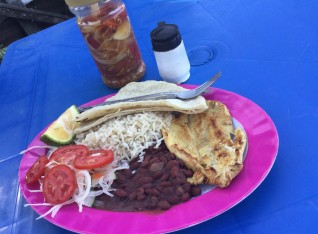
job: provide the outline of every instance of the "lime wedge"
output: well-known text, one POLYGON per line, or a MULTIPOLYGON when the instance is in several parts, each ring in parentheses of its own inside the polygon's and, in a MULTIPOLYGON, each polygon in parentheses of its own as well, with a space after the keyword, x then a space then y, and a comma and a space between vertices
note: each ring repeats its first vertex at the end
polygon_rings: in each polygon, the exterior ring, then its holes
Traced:
POLYGON ((43 134, 40 138, 40 140, 47 144, 57 146, 65 145, 70 144, 73 140, 75 136, 74 131, 79 125, 75 120, 76 117, 79 113, 75 105, 73 105, 65 111, 57 120, 53 122, 43 134))

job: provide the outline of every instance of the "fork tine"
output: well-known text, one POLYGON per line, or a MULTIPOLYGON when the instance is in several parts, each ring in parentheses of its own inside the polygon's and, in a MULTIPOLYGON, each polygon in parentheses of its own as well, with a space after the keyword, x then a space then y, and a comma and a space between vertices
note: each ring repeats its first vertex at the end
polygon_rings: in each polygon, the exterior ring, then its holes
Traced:
POLYGON ((209 80, 204 83, 196 89, 195 90, 196 95, 198 95, 205 91, 209 86, 210 88, 210 84, 211 86, 221 75, 221 71, 218 72, 209 80))
POLYGON ((205 89, 215 82, 221 75, 221 71, 218 72, 210 79, 201 85, 199 88, 200 90, 204 89, 203 90, 205 89))

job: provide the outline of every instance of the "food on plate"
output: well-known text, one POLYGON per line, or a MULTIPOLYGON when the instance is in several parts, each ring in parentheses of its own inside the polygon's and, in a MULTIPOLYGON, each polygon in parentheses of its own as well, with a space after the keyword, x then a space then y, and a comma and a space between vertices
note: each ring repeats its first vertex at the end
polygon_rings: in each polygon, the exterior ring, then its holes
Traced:
POLYGON ((74 192, 76 188, 76 180, 74 172, 70 168, 69 166, 61 164, 62 165, 57 165, 49 169, 45 174, 43 181, 43 188, 42 188, 45 201, 49 203, 54 205, 63 203, 70 199, 74 192))
MULTIPOLYGON (((119 116, 149 111, 164 111, 169 112, 174 111, 191 114, 201 113, 209 107, 206 104, 205 99, 201 96, 189 100, 169 99, 154 100, 133 102, 125 102, 102 106, 95 107, 82 113, 75 119, 82 124, 74 130, 76 134, 85 131, 106 121, 112 118, 119 116)), ((146 81, 144 82, 134 82, 130 83, 121 89, 119 91, 116 95, 106 100, 117 100, 161 92, 178 92, 186 90, 186 89, 176 85, 162 81, 146 81)))
POLYGON ((84 10, 78 9, 80 16, 77 20, 78 25, 99 70, 101 72, 103 81, 109 86, 115 88, 121 87, 130 82, 140 80, 143 76, 146 70, 146 67, 142 59, 127 13, 125 5, 114 1, 109 1, 103 5, 102 4, 97 4, 97 9, 93 10, 92 14, 82 17, 87 11, 86 7, 84 10))
MULTIPOLYGON (((51 213, 53 217, 63 205, 69 204, 75 202, 77 203, 81 212, 83 206, 91 206, 96 196, 103 194, 110 196, 114 196, 112 186, 113 182, 116 178, 116 171, 128 168, 128 162, 135 158, 139 160, 143 159, 144 150, 152 146, 159 146, 163 140, 162 135, 160 131, 162 127, 169 125, 173 114, 166 112, 147 112, 145 113, 138 113, 130 115, 117 117, 110 120, 99 126, 77 135, 75 140, 76 144, 71 144, 66 146, 62 146, 48 153, 49 162, 45 167, 51 168, 57 165, 66 165, 71 168, 76 177, 77 185, 73 194, 68 201, 58 204, 52 204, 53 206, 49 211, 41 216, 42 217, 51 213), (76 158, 81 158, 80 163, 84 163, 89 160, 89 153, 100 149, 107 150, 112 150, 114 154, 113 162, 105 166, 102 164, 97 168, 89 163, 87 169, 79 169, 84 168, 76 163, 76 158)), ((44 175, 38 180, 41 184, 46 175, 44 175)))
POLYGON ((78 157, 85 156, 89 151, 89 149, 84 145, 76 144, 78 145, 69 145, 61 147, 53 151, 50 156, 50 162, 53 162, 61 164, 69 165, 73 166, 75 158, 78 157))
MULTIPOLYGON (((222 188, 228 186, 241 170, 243 165, 243 154, 247 141, 244 131, 239 128, 234 130, 230 113, 225 105, 217 101, 207 101, 201 96, 189 100, 174 100, 174 99, 120 103, 93 108, 80 114, 72 106, 47 129, 52 129, 58 120, 70 127, 72 138, 71 144, 58 147, 50 150, 47 156, 43 156, 34 163, 27 173, 26 178, 27 185, 39 181, 40 189, 44 196, 45 201, 44 205, 51 204, 52 208, 40 217, 52 213, 53 218, 61 207, 74 202, 78 204, 80 212, 86 206, 118 211, 164 210, 201 194, 201 184, 207 184, 216 185, 222 188)), ((157 81, 148 81, 141 83, 131 83, 124 87, 114 96, 109 100, 116 100, 159 92, 180 91, 185 89, 176 85, 157 81)), ((55 137, 52 143, 61 142, 60 137, 55 137)), ((42 135, 51 136, 52 131, 47 131, 42 135)))
POLYGON ((115 177, 116 170, 120 170, 128 166, 123 162, 119 162, 115 159, 112 151, 104 149, 96 150, 89 149, 83 145, 67 145, 58 148, 49 153, 48 158, 45 155, 40 157, 31 167, 27 173, 25 179, 28 184, 38 181, 40 185, 40 190, 34 191, 43 193, 44 199, 44 203, 34 204, 37 205, 46 205, 48 204, 54 206, 46 213, 39 217, 41 218, 50 213, 54 216, 63 205, 69 204, 75 202, 77 203, 81 212, 83 205, 91 206, 91 201, 97 196, 103 193, 110 195, 112 190, 111 185, 115 177))
POLYGON ((163 140, 161 129, 164 127, 168 127, 172 118, 172 114, 167 112, 145 112, 143 113, 137 113, 113 118, 98 126, 92 128, 86 131, 76 135, 75 142, 86 146, 92 149, 108 148, 113 150, 117 159, 130 161, 133 159, 139 157, 142 161, 144 150, 153 145, 159 146, 163 140))
POLYGON ((103 150, 91 150, 85 155, 77 156, 74 161, 74 167, 77 169, 94 169, 101 168, 114 161, 114 154, 112 150, 105 150, 101 149, 103 150))
POLYGON ((47 162, 48 164, 48 160, 46 156, 44 155, 43 155, 39 157, 35 162, 28 170, 26 174, 25 179, 27 184, 32 184, 38 181, 38 179, 44 174, 46 167, 47 162))
POLYGON ((145 152, 144 160, 141 162, 136 158, 130 161, 128 169, 117 171, 115 179, 112 186, 114 190, 113 192, 114 196, 110 196, 103 194, 96 197, 92 207, 115 211, 131 211, 154 210, 164 210, 168 209, 172 206, 187 201, 193 197, 201 194, 201 188, 187 182, 187 178, 193 176, 193 171, 186 168, 181 160, 175 157, 175 155, 169 152, 164 143, 162 143, 158 148, 152 147, 148 148, 145 152))
POLYGON ((41 135, 40 140, 50 145, 54 145, 57 146, 70 144, 74 139, 75 136, 74 131, 79 125, 80 124, 75 121, 74 120, 79 113, 76 106, 74 105, 73 105, 65 111, 58 119, 51 124, 45 132, 41 135))
POLYGON ((207 101, 209 109, 202 113, 194 115, 180 114, 176 115, 169 127, 162 130, 165 142, 170 151, 183 160, 187 167, 194 170, 194 176, 187 181, 193 184, 200 184, 205 183, 219 186, 223 188, 228 186, 232 180, 236 177, 243 167, 243 155, 247 140, 244 131, 239 128, 234 130, 231 116, 226 106, 220 102, 216 101, 207 101), (233 135, 233 141, 231 135, 233 135))

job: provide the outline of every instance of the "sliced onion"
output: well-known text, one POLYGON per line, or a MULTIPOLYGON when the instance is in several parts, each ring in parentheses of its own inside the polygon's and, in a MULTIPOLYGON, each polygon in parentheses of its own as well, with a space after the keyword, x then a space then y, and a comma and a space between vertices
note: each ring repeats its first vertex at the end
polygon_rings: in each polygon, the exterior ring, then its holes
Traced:
POLYGON ((73 198, 76 203, 77 203, 79 207, 79 211, 82 212, 82 208, 84 201, 89 194, 91 187, 91 178, 89 172, 85 170, 81 170, 76 173, 76 175, 78 187, 77 191, 73 194, 73 198))
POLYGON ((113 39, 118 40, 124 40, 128 38, 130 36, 131 32, 131 27, 129 21, 126 21, 119 25, 119 26, 116 32, 113 36, 113 39))

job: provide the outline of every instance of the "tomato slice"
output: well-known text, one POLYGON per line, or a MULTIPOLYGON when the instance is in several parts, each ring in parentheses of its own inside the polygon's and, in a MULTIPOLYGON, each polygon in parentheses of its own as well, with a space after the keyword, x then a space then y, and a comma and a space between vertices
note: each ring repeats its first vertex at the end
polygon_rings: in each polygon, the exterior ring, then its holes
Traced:
POLYGON ((37 182, 39 178, 43 175, 45 171, 45 167, 46 165, 49 161, 45 155, 43 155, 39 157, 35 162, 29 169, 26 174, 25 179, 27 184, 31 184, 37 182))
POLYGON ((99 168, 105 166, 110 163, 114 160, 114 154, 112 150, 90 150, 88 153, 88 154, 77 157, 74 162, 74 167, 78 169, 92 169, 99 168))
POLYGON ((75 158, 87 154, 89 150, 85 145, 66 145, 68 146, 63 146, 59 148, 52 153, 50 157, 50 161, 54 161, 67 165, 73 165, 75 158))
POLYGON ((43 185, 42 189, 44 197, 46 202, 53 204, 60 204, 70 199, 70 198, 73 194, 76 188, 76 182, 75 173, 67 166, 62 164, 53 167, 47 171, 43 180, 43 185))

